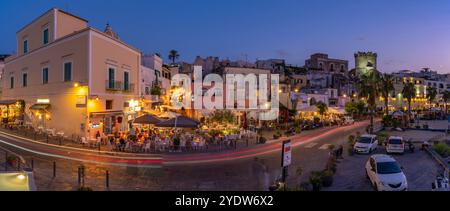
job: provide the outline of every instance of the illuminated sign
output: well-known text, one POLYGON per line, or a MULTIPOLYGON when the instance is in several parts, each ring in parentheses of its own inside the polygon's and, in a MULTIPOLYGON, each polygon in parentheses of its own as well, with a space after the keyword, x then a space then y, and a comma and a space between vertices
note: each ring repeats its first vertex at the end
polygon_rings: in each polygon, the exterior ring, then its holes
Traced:
POLYGON ((48 99, 37 99, 37 103, 48 104, 50 103, 50 100, 48 99))
POLYGON ((87 101, 87 97, 84 95, 77 95, 76 98, 76 107, 86 107, 87 101))

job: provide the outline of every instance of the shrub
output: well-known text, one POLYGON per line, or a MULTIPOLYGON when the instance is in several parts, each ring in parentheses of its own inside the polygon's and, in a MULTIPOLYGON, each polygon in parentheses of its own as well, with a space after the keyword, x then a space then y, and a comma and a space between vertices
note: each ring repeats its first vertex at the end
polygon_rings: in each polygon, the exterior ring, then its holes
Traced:
POLYGON ((443 157, 447 157, 450 156, 450 146, 444 143, 439 143, 434 145, 433 144, 433 149, 440 155, 443 157))
POLYGON ((321 176, 322 184, 323 187, 328 187, 332 186, 333 180, 333 172, 329 170, 325 170, 321 172, 321 176))
POLYGON ((352 146, 353 145, 355 144, 356 138, 354 135, 350 135, 348 138, 348 144, 352 146))
POLYGON ((83 186, 81 187, 80 187, 76 190, 79 191, 93 191, 92 188, 83 186))
POLYGON ((320 191, 322 187, 322 172, 320 171, 313 171, 310 176, 309 181, 312 186, 312 190, 315 191, 320 191))

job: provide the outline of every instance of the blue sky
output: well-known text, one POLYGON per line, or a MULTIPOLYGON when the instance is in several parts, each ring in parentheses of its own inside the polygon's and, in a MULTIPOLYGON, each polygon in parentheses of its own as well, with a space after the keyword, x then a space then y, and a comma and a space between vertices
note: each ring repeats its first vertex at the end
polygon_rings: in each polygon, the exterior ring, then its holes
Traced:
POLYGON ((0 0, 0 32, 2 36, 0 40, 0 53, 11 53, 16 47, 15 34, 17 30, 52 7, 57 7, 89 20, 91 26, 103 30, 106 23, 110 23, 121 39, 147 53, 159 52, 165 60, 170 49, 177 49, 181 55, 181 60, 192 62, 195 56, 216 56, 233 59, 247 59, 285 58, 289 64, 302 65, 309 55, 316 52, 328 53, 332 57, 346 59, 353 65, 353 52, 360 50, 376 51, 379 55, 379 69, 388 72, 401 69, 419 69, 423 67, 430 67, 441 72, 450 72, 450 1, 445 0, 284 0, 99 0, 0 0))

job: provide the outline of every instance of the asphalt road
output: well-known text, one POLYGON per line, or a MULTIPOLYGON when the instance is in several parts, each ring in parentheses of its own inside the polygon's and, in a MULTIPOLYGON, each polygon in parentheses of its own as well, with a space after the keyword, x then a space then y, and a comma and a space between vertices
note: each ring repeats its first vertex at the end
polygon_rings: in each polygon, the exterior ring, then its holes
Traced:
MULTIPOLYGON (((0 134, 0 146, 24 156, 26 160, 34 159, 36 183, 39 190, 73 190, 78 187, 77 178, 77 167, 81 164, 86 165, 87 185, 96 190, 106 190, 105 173, 107 169, 110 174, 109 190, 225 190, 267 190, 267 185, 280 175, 281 153, 281 140, 274 141, 263 145, 232 152, 180 155, 169 155, 161 157, 153 155, 137 155, 121 154, 113 156, 105 153, 100 153, 93 150, 83 150, 64 147, 56 147, 43 144, 20 140, 0 134), (57 163, 57 174, 56 178, 51 177, 53 160, 57 163), (263 164, 254 162, 255 156, 261 159, 263 164), (266 174, 262 173, 267 169, 266 174)), ((306 132, 298 136, 290 137, 293 143, 292 162, 289 172, 288 183, 294 185, 307 180, 310 171, 323 169, 328 155, 328 145, 334 145, 345 144, 348 136, 359 131, 363 132, 369 122, 365 121, 349 126, 326 128, 306 132), (295 172, 298 167, 302 168, 304 172, 299 178, 295 172)))

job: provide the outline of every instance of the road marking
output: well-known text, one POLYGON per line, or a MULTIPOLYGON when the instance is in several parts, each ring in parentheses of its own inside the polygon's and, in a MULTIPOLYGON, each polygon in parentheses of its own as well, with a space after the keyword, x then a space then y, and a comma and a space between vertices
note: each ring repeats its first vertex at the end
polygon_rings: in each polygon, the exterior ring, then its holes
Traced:
POLYGON ((306 145, 305 148, 312 148, 318 144, 319 143, 310 143, 306 145))
POLYGON ((330 148, 328 147, 332 145, 331 144, 326 144, 322 145, 319 149, 322 150, 326 150, 330 148))
POLYGON ((105 165, 109 165, 125 167, 132 167, 153 168, 162 168, 161 164, 143 165, 136 164, 120 163, 104 162, 100 161, 88 160, 79 158, 71 157, 60 155, 52 154, 38 151, 23 147, 7 142, 0 140, 0 143, 25 151, 35 154, 36 154, 49 157, 53 157, 68 160, 97 164, 105 165))

